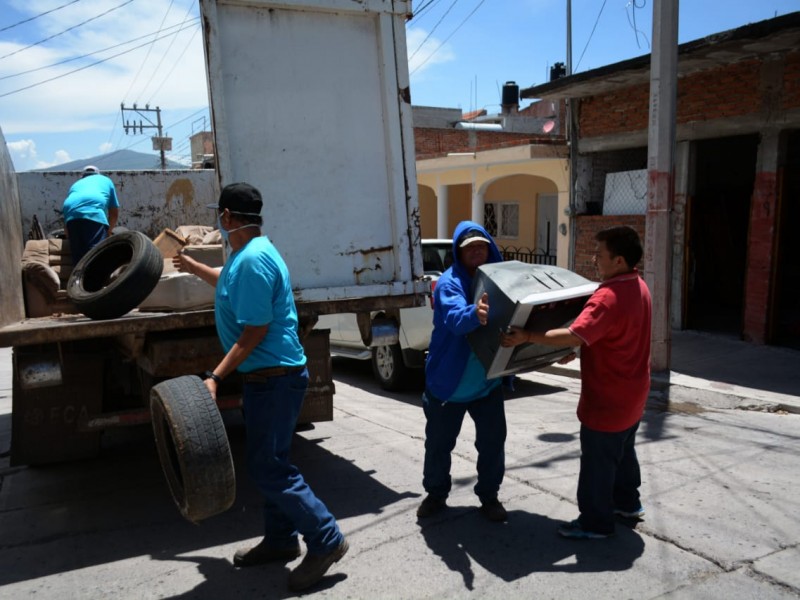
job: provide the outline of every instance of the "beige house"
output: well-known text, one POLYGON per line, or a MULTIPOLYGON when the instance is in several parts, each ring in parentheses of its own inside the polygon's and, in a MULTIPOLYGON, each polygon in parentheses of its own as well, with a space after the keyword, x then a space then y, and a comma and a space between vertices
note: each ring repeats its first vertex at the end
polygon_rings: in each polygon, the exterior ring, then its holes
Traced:
POLYGON ((423 238, 450 238, 458 222, 469 219, 485 225, 502 249, 509 253, 522 251, 551 257, 550 263, 567 268, 570 243, 568 210, 569 202, 569 179, 567 149, 562 146, 528 145, 469 153, 456 153, 445 157, 417 160, 417 178, 419 197, 421 230, 423 238))
POLYGON ((554 113, 541 116, 515 111, 480 120, 439 122, 438 127, 415 116, 416 164, 422 238, 451 238, 456 224, 463 220, 472 220, 484 225, 505 252, 506 257, 567 267, 569 260, 570 237, 569 202, 569 155, 563 137, 558 134, 556 107, 551 107, 554 113))

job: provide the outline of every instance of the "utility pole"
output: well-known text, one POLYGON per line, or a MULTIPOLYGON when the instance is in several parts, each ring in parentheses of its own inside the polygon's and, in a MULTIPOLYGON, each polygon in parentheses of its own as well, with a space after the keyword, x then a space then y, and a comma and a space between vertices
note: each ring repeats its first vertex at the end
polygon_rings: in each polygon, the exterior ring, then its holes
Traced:
POLYGON ((644 275, 653 299, 651 355, 651 367, 653 371, 668 371, 670 366, 671 338, 670 309, 670 291, 672 275, 672 213, 674 194, 674 166, 677 74, 678 0, 653 0, 653 46, 651 58, 648 144, 648 201, 646 217, 646 225, 644 275))
POLYGON ((134 134, 138 133, 143 134, 143 129, 157 129, 158 135, 151 138, 153 145, 153 150, 158 150, 160 153, 160 162, 162 171, 166 169, 165 151, 172 151, 172 138, 162 136, 162 126, 159 107, 151 109, 147 103, 144 108, 137 107, 135 102, 131 108, 126 108, 122 102, 121 107, 123 125, 126 135, 131 129, 134 134), (125 111, 140 116, 138 123, 135 119, 131 122, 125 119, 125 111), (154 123, 146 113, 156 113, 156 122, 154 123))

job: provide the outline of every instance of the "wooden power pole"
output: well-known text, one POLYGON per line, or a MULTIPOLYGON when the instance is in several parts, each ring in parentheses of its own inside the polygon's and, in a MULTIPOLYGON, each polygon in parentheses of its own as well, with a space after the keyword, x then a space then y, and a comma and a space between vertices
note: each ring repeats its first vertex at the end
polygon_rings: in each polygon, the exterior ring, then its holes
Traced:
POLYGON ((138 133, 142 134, 144 129, 157 129, 158 135, 151 138, 153 143, 153 149, 160 151, 160 162, 162 171, 166 169, 166 164, 165 151, 172 151, 172 138, 162 136, 162 126, 159 107, 152 109, 146 104, 145 108, 137 107, 135 102, 131 108, 126 108, 123 103, 121 107, 123 127, 127 135, 131 129, 134 134, 138 133), (140 117, 138 124, 135 118, 132 122, 125 119, 125 111, 134 113, 140 117), (156 112, 156 122, 154 123, 146 113, 156 112))

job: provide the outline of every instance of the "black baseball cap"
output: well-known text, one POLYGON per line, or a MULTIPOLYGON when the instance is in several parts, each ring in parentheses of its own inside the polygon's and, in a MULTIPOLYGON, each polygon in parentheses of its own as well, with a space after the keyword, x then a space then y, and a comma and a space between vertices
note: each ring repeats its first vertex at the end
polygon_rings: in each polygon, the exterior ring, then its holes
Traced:
POLYGON ((226 209, 233 213, 245 215, 260 216, 263 204, 262 196, 259 190, 250 184, 242 182, 228 184, 221 191, 218 203, 208 204, 207 208, 216 210, 220 212, 226 209))

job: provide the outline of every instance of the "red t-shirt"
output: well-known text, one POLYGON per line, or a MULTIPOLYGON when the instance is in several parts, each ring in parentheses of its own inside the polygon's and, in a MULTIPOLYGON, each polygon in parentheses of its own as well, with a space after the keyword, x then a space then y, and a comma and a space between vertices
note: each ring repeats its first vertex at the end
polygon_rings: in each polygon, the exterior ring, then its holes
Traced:
POLYGON ((580 360, 582 385, 577 414, 580 421, 591 429, 608 432, 622 431, 632 426, 641 418, 650 387, 651 295, 646 284, 636 270, 614 277, 601 283, 569 330, 583 341, 580 360))

